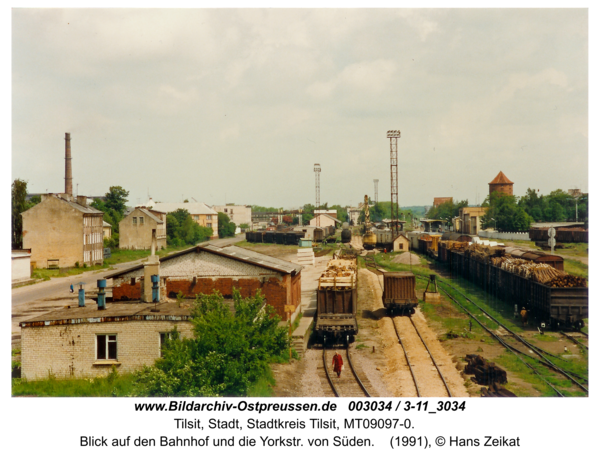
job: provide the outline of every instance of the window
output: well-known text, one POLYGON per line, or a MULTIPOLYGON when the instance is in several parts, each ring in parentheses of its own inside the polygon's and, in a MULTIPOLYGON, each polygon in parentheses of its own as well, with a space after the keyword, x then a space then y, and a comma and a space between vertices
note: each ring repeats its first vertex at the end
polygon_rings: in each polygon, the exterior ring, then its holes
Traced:
POLYGON ((137 217, 132 217, 133 221, 133 224, 137 224, 137 217))
POLYGON ((207 215, 206 218, 208 220, 212 220, 212 215, 207 215))
POLYGON ((144 217, 139 217, 139 221, 140 225, 143 225, 144 223, 144 217))
POLYGON ((196 221, 198 221, 199 217, 198 215, 193 215, 193 219, 196 221))
POLYGON ((212 228, 212 223, 207 223, 207 226, 205 227, 212 228))
POLYGON ((117 334, 100 334, 95 337, 97 337, 97 343, 96 348, 97 352, 96 359, 99 360, 117 360, 117 334))

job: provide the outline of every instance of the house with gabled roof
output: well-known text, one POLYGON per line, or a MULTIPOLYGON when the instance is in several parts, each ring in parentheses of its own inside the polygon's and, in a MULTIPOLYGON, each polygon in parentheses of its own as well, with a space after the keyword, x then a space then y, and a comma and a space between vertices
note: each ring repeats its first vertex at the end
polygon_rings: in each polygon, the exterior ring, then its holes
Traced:
POLYGON ((152 242, 152 231, 155 230, 156 234, 157 249, 161 249, 167 246, 166 217, 166 213, 152 209, 141 207, 137 207, 126 212, 125 217, 119 222, 119 248, 123 249, 138 250, 147 250, 151 248, 152 242))
POLYGON ((38 268, 59 268, 85 264, 90 265, 102 264, 104 260, 103 247, 103 212, 88 206, 86 196, 78 196, 74 197, 68 194, 43 194, 41 198, 41 202, 22 213, 23 225, 23 249, 31 249, 31 263, 38 268))

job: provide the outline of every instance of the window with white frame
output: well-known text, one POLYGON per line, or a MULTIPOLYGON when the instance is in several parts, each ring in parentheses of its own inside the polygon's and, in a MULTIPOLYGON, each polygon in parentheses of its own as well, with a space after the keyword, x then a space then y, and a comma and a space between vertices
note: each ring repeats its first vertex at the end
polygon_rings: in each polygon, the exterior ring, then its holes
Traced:
POLYGON ((207 215, 206 218, 208 220, 212 220, 212 215, 207 215))
POLYGON ((133 221, 133 224, 137 224, 137 217, 132 217, 133 221))
POLYGON ((97 334, 96 337, 96 360, 117 360, 117 334, 97 334))

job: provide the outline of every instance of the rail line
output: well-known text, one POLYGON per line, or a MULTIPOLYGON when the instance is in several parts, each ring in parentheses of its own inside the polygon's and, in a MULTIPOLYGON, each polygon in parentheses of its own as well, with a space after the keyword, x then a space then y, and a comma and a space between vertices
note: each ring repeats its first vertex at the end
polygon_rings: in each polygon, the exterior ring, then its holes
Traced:
POLYGON ((326 342, 324 340, 323 345, 323 363, 327 380, 333 392, 336 397, 371 397, 371 396, 357 374, 351 358, 350 350, 350 346, 346 344, 346 360, 352 374, 352 377, 343 377, 345 378, 334 377, 329 370, 329 364, 331 364, 332 356, 327 354, 326 342))
POLYGON ((587 350, 589 350, 588 346, 579 341, 572 336, 562 331, 559 331, 560 333, 561 334, 570 340, 574 343, 586 349, 587 350))
POLYGON ((442 382, 449 397, 452 397, 452 394, 439 367, 436 362, 434 357, 414 322, 410 316, 405 317, 390 317, 392 321, 399 343, 402 348, 415 385, 418 397, 422 396, 418 385, 417 378, 411 364, 406 347, 401 337, 396 321, 396 319, 408 319, 419 338, 431 360, 442 382))
MULTIPOLYGON (((491 316, 486 311, 467 296, 448 283, 440 279, 439 282, 447 287, 451 288, 480 310, 486 317, 500 326, 508 332, 517 340, 539 356, 539 362, 564 376, 586 393, 588 393, 588 389, 579 383, 573 376, 575 376, 587 383, 587 379, 571 372, 563 369, 546 358, 544 354, 557 358, 559 356, 551 354, 527 341, 517 334, 508 328, 498 320, 491 316)), ((449 294, 447 290, 441 290, 457 304, 459 303, 449 294)), ((525 353, 510 346, 512 350, 519 352, 521 354, 531 357, 525 353)), ((495 336, 497 339, 500 337, 487 328, 484 329, 495 336)), ((467 310, 459 304, 460 307, 465 311, 467 310)), ((421 278, 427 278, 425 277, 419 275, 421 278)))

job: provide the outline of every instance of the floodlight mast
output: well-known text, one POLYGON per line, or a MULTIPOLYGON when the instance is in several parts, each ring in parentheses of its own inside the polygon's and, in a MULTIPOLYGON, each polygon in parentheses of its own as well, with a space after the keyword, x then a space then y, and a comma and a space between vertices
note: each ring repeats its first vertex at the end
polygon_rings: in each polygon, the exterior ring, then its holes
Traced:
POLYGON ((397 156, 398 152, 397 142, 401 135, 400 130, 389 130, 386 137, 390 139, 390 157, 391 179, 391 225, 392 235, 394 240, 399 234, 399 224, 398 217, 399 213, 398 208, 398 160, 397 156))
POLYGON ((379 179, 374 179, 374 199, 376 205, 378 202, 378 185, 379 179))

